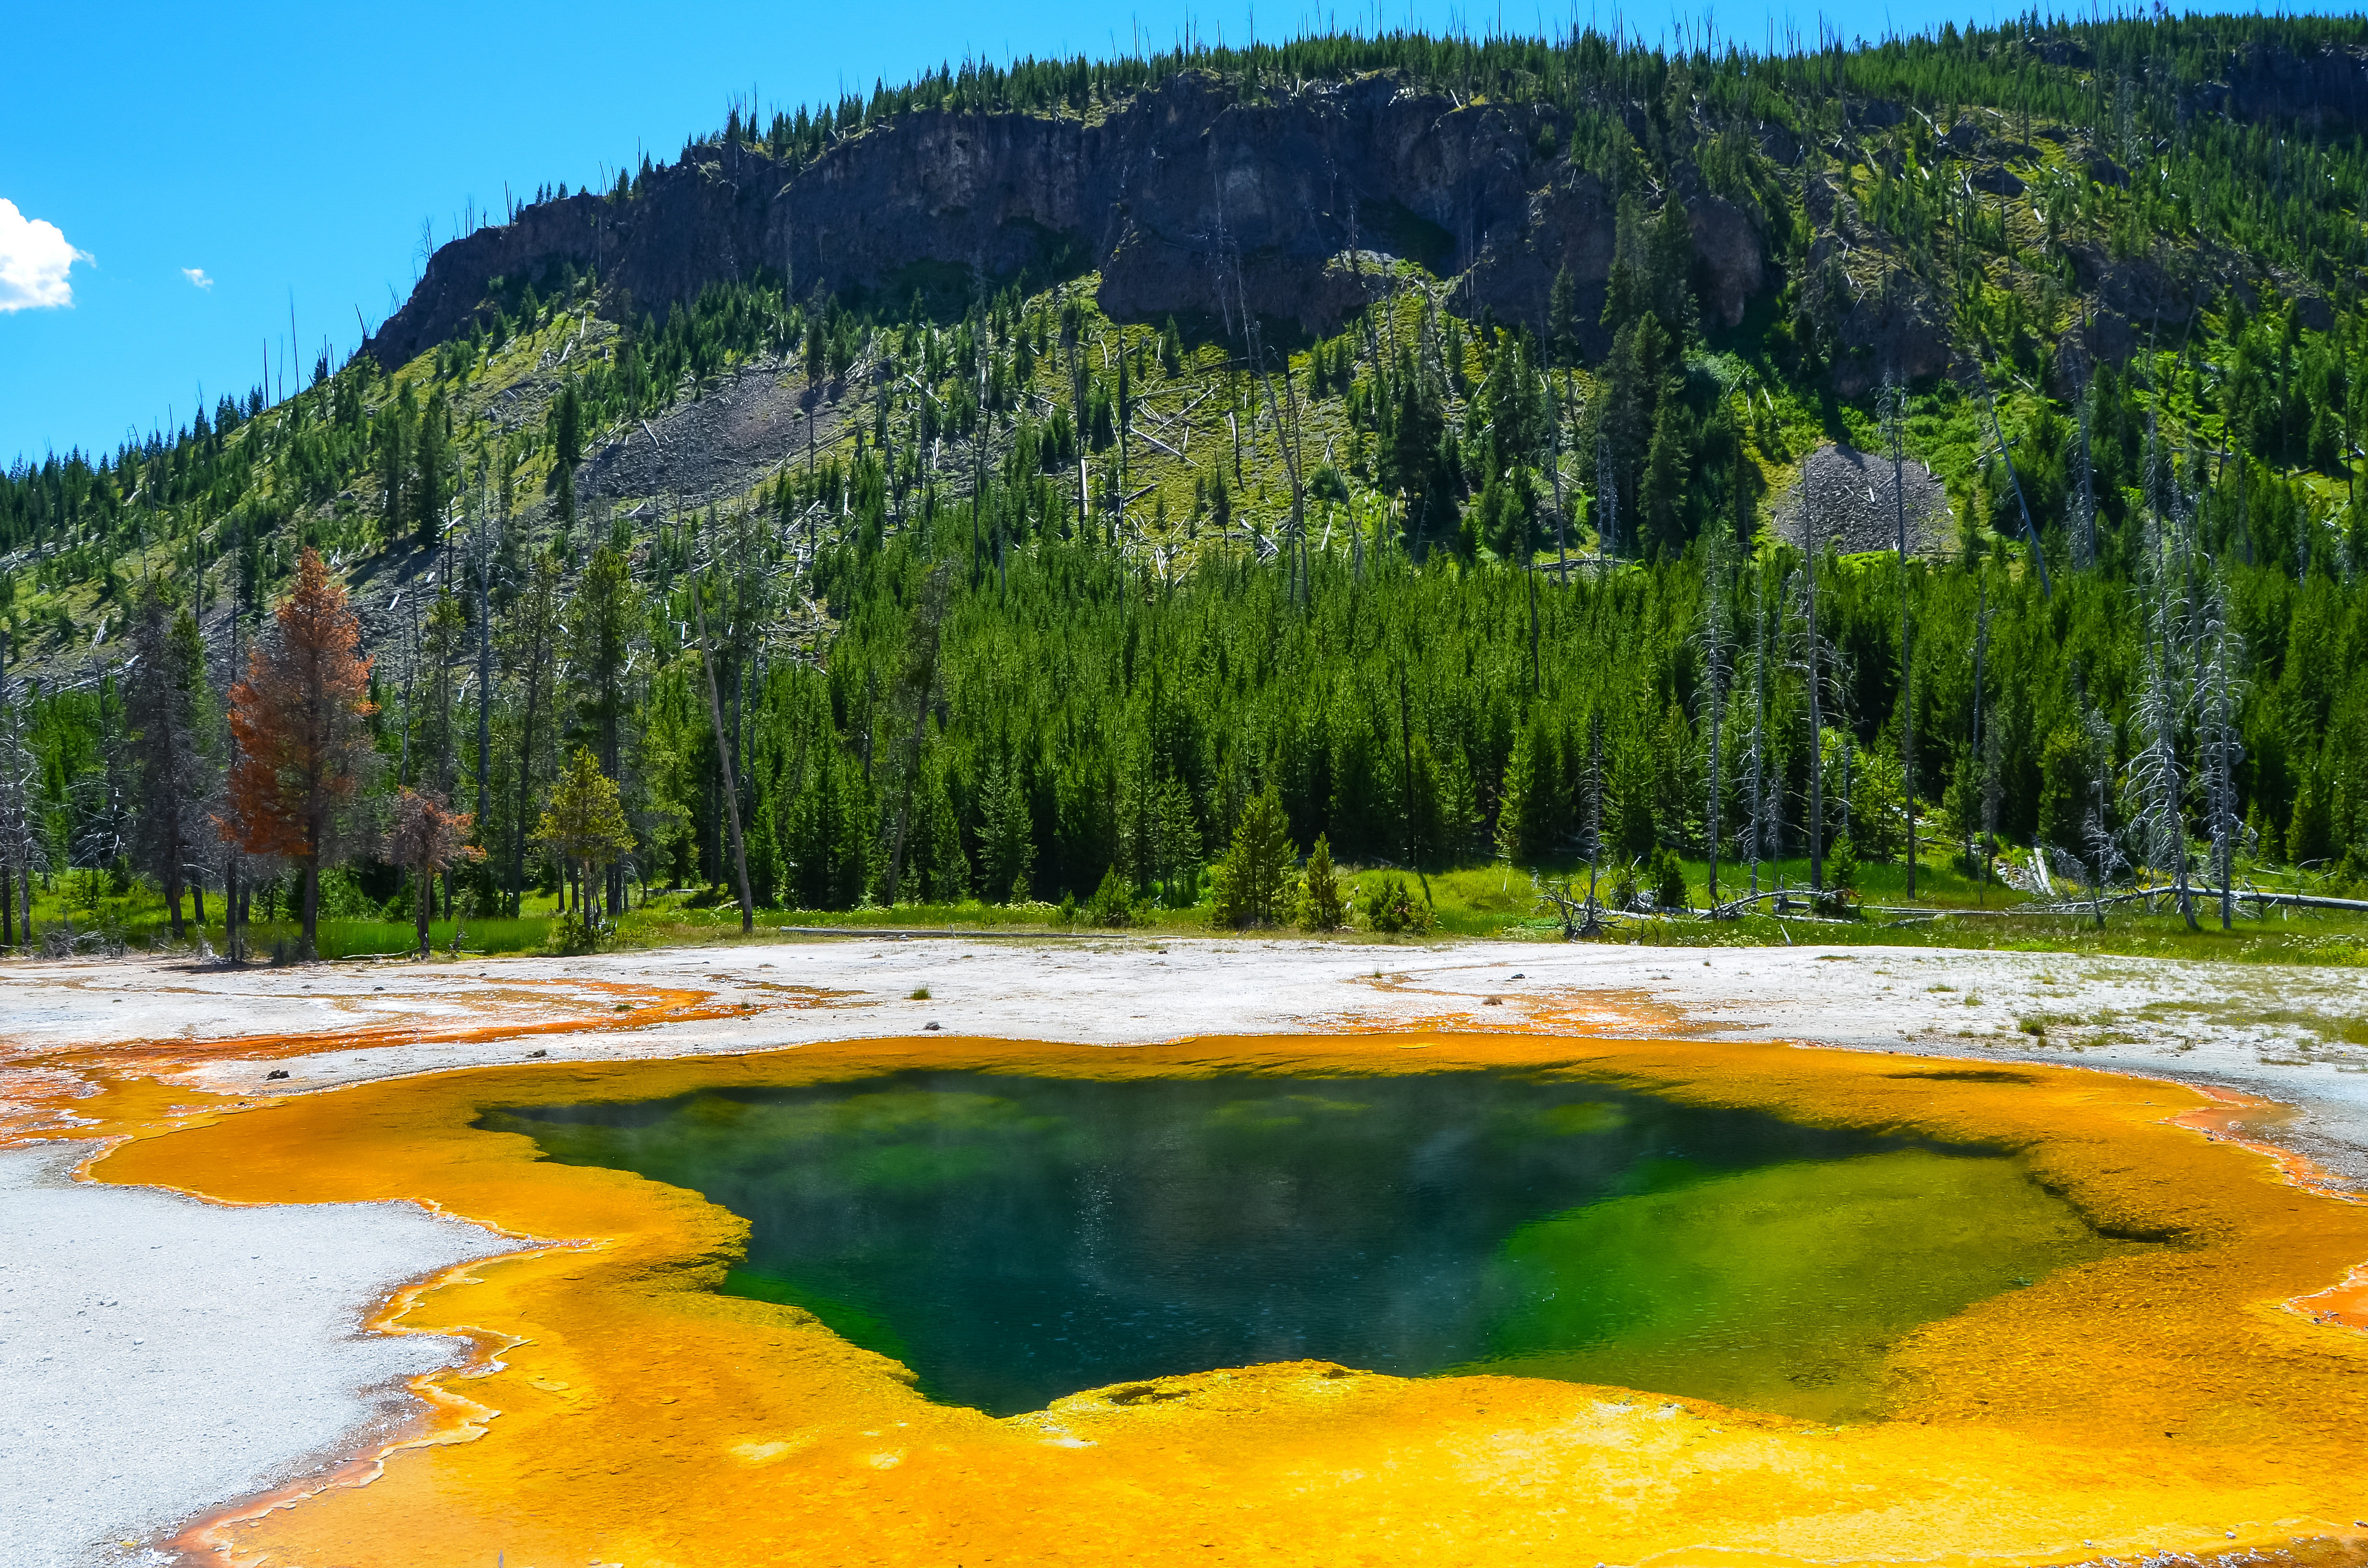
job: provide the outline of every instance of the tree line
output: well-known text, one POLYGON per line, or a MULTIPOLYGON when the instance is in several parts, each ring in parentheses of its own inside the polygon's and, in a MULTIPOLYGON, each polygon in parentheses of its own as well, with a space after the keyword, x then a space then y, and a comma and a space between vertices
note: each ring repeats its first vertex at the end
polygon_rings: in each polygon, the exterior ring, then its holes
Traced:
MULTIPOLYGON (((514 910, 526 888, 565 881, 578 920, 609 916, 655 888, 746 883, 756 906, 1121 899, 1187 907, 1216 898, 1216 864, 1265 796, 1292 845, 1413 872, 1496 857, 1520 866, 1718 854, 1732 894, 1813 847, 1863 862, 1904 857, 1911 776, 1925 824, 1980 853, 1984 841, 2037 844, 2100 884, 2146 873, 2196 891, 2221 885, 2235 857, 2330 863, 2357 879, 2368 852, 2368 604, 2341 550, 2232 550, 2237 475, 2158 455, 2118 550, 2046 586, 2000 549, 1940 562, 1736 551, 1724 530, 1662 557, 1558 575, 1413 552, 1388 531, 1313 553, 1305 569, 1240 555, 1165 581, 1093 531, 1018 533, 992 562, 973 552, 971 506, 938 497, 892 530, 882 486, 853 496, 869 513, 808 564, 833 633, 788 621, 772 601, 803 542, 772 511, 685 515, 638 536, 620 526, 576 567, 545 551, 505 601, 469 592, 467 543, 427 614, 424 657, 393 686, 318 555, 307 551, 222 702, 191 611, 161 585, 142 593, 129 667, 84 692, 11 696, 1 746, 43 765, 5 846, 26 920, 34 872, 103 852, 165 893, 244 901, 284 869, 309 932, 323 869, 355 857, 414 874, 413 909, 514 910), (1911 682, 1897 662, 1900 605, 1916 626, 1911 682)), ((1029 516, 998 480, 993 504, 1029 516)))

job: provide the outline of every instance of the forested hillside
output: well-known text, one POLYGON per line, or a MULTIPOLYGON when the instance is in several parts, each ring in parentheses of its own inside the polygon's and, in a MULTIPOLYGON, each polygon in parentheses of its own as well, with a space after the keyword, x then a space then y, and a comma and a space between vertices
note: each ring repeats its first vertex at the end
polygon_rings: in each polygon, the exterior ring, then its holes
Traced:
POLYGON ((263 921, 299 906, 312 870, 325 916, 499 919, 568 907, 570 937, 654 897, 787 910, 1082 901, 1093 920, 1289 917, 1259 879, 1307 850, 1413 879, 1410 895, 1367 877, 1352 921, 1403 926, 1431 873, 1498 862, 1671 903, 1885 877, 1895 897, 2010 878, 2047 885, 2368 889, 2368 520, 2359 505, 2368 22, 2246 18, 2067 24, 2031 18, 1999 29, 1768 56, 1562 40, 1315 38, 1271 48, 958 69, 793 114, 748 114, 602 191, 550 190, 442 246, 409 301, 342 366, 324 354, 302 389, 259 387, 116 451, 19 460, 0 483, 0 944, 128 922, 220 930, 227 903, 263 921))

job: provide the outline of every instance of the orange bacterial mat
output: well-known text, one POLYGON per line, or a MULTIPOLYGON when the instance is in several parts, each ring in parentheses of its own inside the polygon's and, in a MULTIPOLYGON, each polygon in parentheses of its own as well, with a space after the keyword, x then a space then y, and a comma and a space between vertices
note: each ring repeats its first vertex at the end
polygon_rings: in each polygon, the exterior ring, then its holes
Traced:
POLYGON ((475 1368, 422 1381, 434 1398, 429 1437, 313 1494, 205 1522, 179 1542, 234 1563, 381 1568, 505 1568, 1190 1563, 2037 1563, 2260 1549, 2324 1562, 2368 1558, 2368 1343, 2340 1285, 2368 1255, 2368 1210, 2300 1180, 2259 1150, 2173 1122, 2225 1105, 2167 1083, 2055 1067, 1975 1068, 1927 1058, 1740 1043, 1429 1033, 1215 1040, 1121 1049, 970 1040, 862 1041, 672 1062, 486 1067, 258 1102, 247 1107, 120 1074, 73 1106, 88 1134, 122 1136, 94 1175, 245 1203, 411 1199, 552 1245, 466 1267, 393 1305, 404 1328, 467 1333, 482 1352, 475 1368), (846 1343, 800 1310, 713 1294, 746 1225, 698 1196, 618 1171, 544 1163, 529 1139, 471 1126, 483 1106, 658 1098, 699 1089, 791 1085, 919 1067, 1096 1076, 1261 1070, 1390 1073, 1554 1065, 1693 1104, 1768 1110, 1799 1121, 2002 1145, 2106 1233, 2166 1242, 2066 1270, 1911 1334, 1885 1363, 1883 1419, 1839 1427, 1607 1388, 1504 1377, 1395 1379, 1313 1362, 1213 1371, 1077 1395, 1008 1420, 928 1403, 897 1364, 846 1343))

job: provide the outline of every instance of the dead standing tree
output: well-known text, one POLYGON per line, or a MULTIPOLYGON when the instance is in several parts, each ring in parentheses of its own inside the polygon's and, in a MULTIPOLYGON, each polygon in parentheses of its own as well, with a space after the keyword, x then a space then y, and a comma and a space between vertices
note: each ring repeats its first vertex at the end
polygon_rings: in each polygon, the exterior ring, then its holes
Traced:
POLYGON ((433 792, 420 793, 405 789, 399 790, 383 848, 389 862, 412 871, 415 881, 414 911, 419 958, 428 958, 435 880, 461 861, 483 858, 483 849, 466 841, 474 823, 472 813, 451 812, 444 800, 433 792))
POLYGON ((2032 562, 2044 597, 2052 598, 2052 585, 2042 543, 1999 421, 1991 390, 1976 361, 1973 368, 1994 444, 1994 449, 2003 465, 2019 507, 2032 562))
POLYGON ((2113 759, 2113 731, 2101 713, 2084 700, 2082 718, 2083 754, 2089 774, 2089 796, 2081 828, 2082 846, 2087 859, 2096 919, 2100 931, 2105 925, 2106 888, 2127 865, 2111 824, 2109 783, 2113 759))
POLYGON ((2244 694, 2242 634, 2227 624, 2225 585, 2216 572, 2208 577, 2198 605, 2195 695, 2198 723, 2198 765, 2203 780, 2214 881, 2218 883, 2221 927, 2231 930, 2234 919, 2233 858, 2246 829, 2238 811, 2235 772, 2244 755, 2238 711, 2244 694))
MULTIPOLYGON (((1971 701, 1971 733, 1968 738, 1968 756, 1976 759, 1984 756, 1985 724, 1987 714, 1987 657, 1989 637, 1990 615, 1987 601, 1987 579, 1986 575, 1979 581, 1975 639, 1974 649, 1971 701)), ((1977 848, 1975 824, 1970 820, 1963 824, 1965 834, 1965 858, 1968 865, 1982 866, 1982 879, 1987 884, 1991 846, 1985 838, 1977 848)))
POLYGON ((1767 726, 1769 708, 1768 667, 1770 652, 1766 599, 1766 567, 1755 565, 1753 584, 1753 716, 1748 742, 1746 766, 1748 818, 1745 830, 1750 864, 1750 894, 1755 898, 1760 893, 1760 869, 1763 858, 1772 856, 1771 823, 1767 726))
POLYGON ((1554 911, 1565 940, 1600 936, 1602 930, 1602 910, 1598 895, 1602 830, 1604 779, 1602 753, 1603 726, 1600 710, 1590 711, 1588 764, 1581 782, 1582 841, 1580 847, 1588 863, 1588 885, 1583 897, 1573 892, 1571 877, 1544 881, 1532 872, 1532 886, 1538 906, 1554 911))
POLYGON ((1904 488, 1904 465, 1907 412, 1906 389, 1895 374, 1887 379, 1882 401, 1883 428, 1894 469, 1897 562, 1899 575, 1899 662, 1902 688, 1902 791, 1906 815, 1906 897, 1915 899, 1918 853, 1915 762, 1913 649, 1908 537, 1904 488))
POLYGON ((1801 531, 1804 562, 1788 586, 1801 626, 1795 666, 1804 672, 1806 699, 1807 744, 1807 824, 1812 900, 1823 898, 1823 838, 1824 822, 1822 735, 1825 687, 1830 664, 1822 636, 1817 599, 1819 540, 1805 477, 1801 487, 1801 531))
MULTIPOLYGON (((2159 503, 2148 507, 2146 535, 2140 555, 2140 589, 2145 618, 2142 684, 2133 714, 2137 743, 2128 771, 2137 810, 2133 824, 2138 848, 2137 862, 2169 875, 2180 912, 2190 929, 2200 928, 2193 909, 2183 807, 2186 782, 2177 747, 2187 706, 2182 695, 2186 673, 2180 667, 2187 608, 2182 564, 2172 554, 2188 547, 2181 506, 2167 527, 2159 503)), ((2149 474, 2148 499, 2153 502, 2171 482, 2160 473, 2149 474)), ((2158 442, 2149 468, 2161 468, 2158 442)))
MULTIPOLYGON (((1305 517, 1305 494, 1296 399, 1285 362, 1284 396, 1291 400, 1290 419, 1286 425, 1282 402, 1278 399, 1260 328, 1247 303, 1238 244, 1234 240, 1224 220, 1224 183, 1221 176, 1217 185, 1219 230, 1217 238, 1221 310, 1228 282, 1250 369, 1264 393, 1279 453, 1283 460, 1291 490, 1290 534, 1294 597, 1304 603, 1311 590, 1305 517)), ((1121 461, 1125 445, 1121 436, 1121 461)))
POLYGON ((471 540, 476 605, 476 748, 475 769, 476 806, 474 820, 481 835, 491 812, 491 716, 495 699, 495 665, 492 607, 492 586, 496 529, 507 523, 508 483, 502 483, 502 506, 496 513, 490 495, 490 469, 480 466, 475 527, 472 529, 471 540))
POLYGON ((1724 526, 1714 521, 1707 530, 1703 561, 1703 620, 1701 635, 1707 680, 1701 699, 1708 730, 1705 840, 1708 855, 1708 904, 1714 915, 1719 907, 1718 877, 1725 786, 1723 723, 1731 679, 1733 653, 1732 597, 1735 543, 1724 526))
POLYGON ((1603 754, 1604 728, 1602 712, 1600 708, 1589 712, 1589 760, 1585 783, 1587 818, 1585 850, 1588 859, 1589 879, 1584 935, 1594 935, 1600 930, 1600 905, 1598 890, 1603 835, 1605 777, 1603 754))
POLYGON ((535 760, 544 697, 551 679, 551 655, 561 619, 560 596, 564 567, 555 551, 536 557, 527 587, 513 609, 508 631, 514 669, 523 674, 525 691, 517 750, 517 798, 511 850, 508 912, 514 919, 521 914, 525 859, 529 833, 530 806, 536 777, 535 760))
POLYGON ((1597 443, 1597 477, 1595 505, 1598 537, 1598 571, 1600 575, 1617 555, 1618 514, 1619 505, 1617 475, 1608 437, 1600 435, 1597 443))

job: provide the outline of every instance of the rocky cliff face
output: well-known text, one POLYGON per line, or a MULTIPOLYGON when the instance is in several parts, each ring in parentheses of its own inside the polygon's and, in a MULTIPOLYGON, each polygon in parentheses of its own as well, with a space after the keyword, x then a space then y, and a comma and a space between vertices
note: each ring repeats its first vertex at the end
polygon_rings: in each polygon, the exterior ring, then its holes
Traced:
MULTIPOLYGON (((1567 146, 1569 128, 1550 107, 1471 104, 1406 87, 1386 74, 1245 98, 1213 76, 1186 73, 1095 119, 1015 113, 916 112, 840 143, 796 172, 749 148, 708 146, 652 176, 628 203, 582 194, 541 205, 438 250, 414 295, 370 342, 381 363, 398 364, 464 327, 494 279, 563 259, 600 272, 646 308, 690 296, 704 283, 766 266, 787 269, 797 290, 872 290, 894 301, 918 283, 1028 274, 1035 282, 1099 270, 1101 308, 1122 320, 1253 312, 1326 330, 1372 297, 1383 260, 1401 257, 1464 281, 1471 308, 1543 325, 1554 273, 1572 270, 1584 320, 1596 316, 1612 256, 1612 207, 1595 178, 1540 152, 1546 131, 1567 146)), ((1714 315, 1732 322, 1767 278, 1762 243, 1742 214, 1713 196, 1682 193, 1701 242, 1706 298, 1714 315)))

